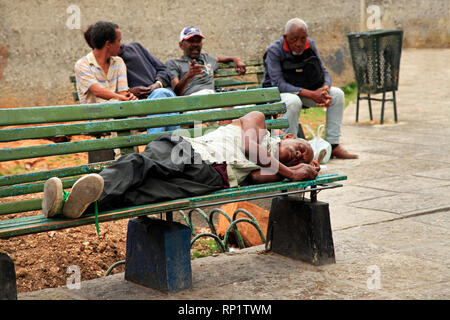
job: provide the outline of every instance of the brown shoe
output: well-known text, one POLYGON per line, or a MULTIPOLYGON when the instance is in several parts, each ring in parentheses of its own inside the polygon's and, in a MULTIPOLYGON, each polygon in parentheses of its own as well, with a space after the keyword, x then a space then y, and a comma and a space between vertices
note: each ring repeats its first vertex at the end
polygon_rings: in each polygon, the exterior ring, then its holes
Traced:
POLYGON ((63 207, 63 215, 69 218, 76 218, 80 217, 91 203, 97 200, 101 195, 103 190, 104 184, 104 180, 99 174, 93 173, 85 176, 76 181, 72 188, 70 193, 63 207))
POLYGON ((358 157, 359 156, 355 154, 351 154, 347 151, 340 145, 337 146, 337 147, 332 150, 331 157, 335 158, 344 159, 357 159, 358 157))
POLYGON ((45 182, 44 187, 44 195, 42 203, 42 210, 45 217, 48 218, 54 216, 62 211, 63 201, 63 188, 62 181, 56 177, 52 177, 45 182))

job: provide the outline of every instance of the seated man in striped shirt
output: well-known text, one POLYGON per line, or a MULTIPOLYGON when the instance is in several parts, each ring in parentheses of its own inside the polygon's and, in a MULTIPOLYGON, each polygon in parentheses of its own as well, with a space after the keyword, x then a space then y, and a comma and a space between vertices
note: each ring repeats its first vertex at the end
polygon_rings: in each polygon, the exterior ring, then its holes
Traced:
POLYGON ((119 52, 121 44, 121 33, 117 25, 110 22, 100 21, 95 23, 90 31, 90 37, 89 41, 92 45, 93 51, 77 61, 75 65, 75 71, 78 94, 81 104, 110 101, 121 101, 138 100, 128 89, 126 65, 122 59, 117 56, 119 52))

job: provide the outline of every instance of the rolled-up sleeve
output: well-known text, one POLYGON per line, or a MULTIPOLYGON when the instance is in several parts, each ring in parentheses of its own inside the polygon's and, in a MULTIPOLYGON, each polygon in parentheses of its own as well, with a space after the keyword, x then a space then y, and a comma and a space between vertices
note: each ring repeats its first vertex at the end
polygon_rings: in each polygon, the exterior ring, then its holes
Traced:
POLYGON ((271 47, 267 50, 266 61, 265 59, 266 64, 266 68, 270 79, 271 85, 279 88, 280 93, 298 93, 303 89, 293 85, 285 81, 282 70, 280 57, 276 47, 271 47))
POLYGON ((166 66, 170 77, 171 79, 172 80, 176 78, 180 79, 182 78, 181 71, 178 66, 174 59, 173 59, 166 61, 166 66))
POLYGON ((156 79, 162 82, 165 87, 171 86, 170 85, 170 76, 167 67, 161 62, 160 61, 149 54, 150 58, 152 58, 153 65, 155 68, 157 73, 156 74, 156 79))

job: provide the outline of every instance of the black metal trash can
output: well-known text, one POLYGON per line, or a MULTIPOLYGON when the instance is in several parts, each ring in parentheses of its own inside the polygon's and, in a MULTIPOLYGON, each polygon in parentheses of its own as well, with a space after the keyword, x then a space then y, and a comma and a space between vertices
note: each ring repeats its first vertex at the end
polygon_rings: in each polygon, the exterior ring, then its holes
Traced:
POLYGON ((373 30, 371 31, 347 33, 355 76, 358 90, 357 99, 356 122, 358 122, 360 100, 368 100, 370 120, 373 120, 371 102, 373 100, 382 102, 380 123, 382 124, 384 119, 384 107, 386 101, 393 101, 395 122, 397 122, 397 111, 395 91, 398 90, 399 70, 402 45, 403 30, 373 30), (371 95, 382 93, 382 99, 375 98, 371 95), (392 98, 387 100, 386 96, 386 92, 392 92, 392 98))

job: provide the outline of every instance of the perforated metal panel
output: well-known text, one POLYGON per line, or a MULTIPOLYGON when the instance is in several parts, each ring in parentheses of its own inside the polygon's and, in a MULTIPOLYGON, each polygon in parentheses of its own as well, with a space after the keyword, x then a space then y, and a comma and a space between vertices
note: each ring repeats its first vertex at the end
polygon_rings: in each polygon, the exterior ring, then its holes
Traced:
POLYGON ((398 90, 399 70, 402 44, 403 30, 374 30, 371 31, 347 33, 355 76, 359 92, 364 93, 380 93, 388 91, 398 90))

